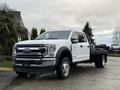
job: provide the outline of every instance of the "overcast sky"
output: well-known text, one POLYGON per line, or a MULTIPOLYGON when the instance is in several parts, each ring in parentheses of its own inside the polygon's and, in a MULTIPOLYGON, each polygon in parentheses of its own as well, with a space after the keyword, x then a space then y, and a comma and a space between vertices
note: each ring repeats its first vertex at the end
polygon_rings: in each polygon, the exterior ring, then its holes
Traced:
POLYGON ((93 29, 93 33, 95 34, 95 36, 97 43, 103 43, 110 44, 112 40, 112 35, 114 28, 120 25, 120 0, 0 0, 0 3, 4 3, 8 4, 11 8, 21 11, 22 17, 25 25, 30 31, 32 27, 35 27, 39 29, 43 28, 52 29, 82 29, 87 21, 88 21, 93 29))

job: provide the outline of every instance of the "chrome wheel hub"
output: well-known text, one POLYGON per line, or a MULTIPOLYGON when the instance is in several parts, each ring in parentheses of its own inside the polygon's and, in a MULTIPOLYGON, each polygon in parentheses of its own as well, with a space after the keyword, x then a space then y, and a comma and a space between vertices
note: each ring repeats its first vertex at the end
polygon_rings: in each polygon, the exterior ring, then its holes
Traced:
POLYGON ((103 54, 102 59, 103 66, 105 66, 105 56, 103 54))
POLYGON ((62 69, 65 76, 68 76, 70 68, 68 63, 69 62, 65 61, 63 63, 62 69))

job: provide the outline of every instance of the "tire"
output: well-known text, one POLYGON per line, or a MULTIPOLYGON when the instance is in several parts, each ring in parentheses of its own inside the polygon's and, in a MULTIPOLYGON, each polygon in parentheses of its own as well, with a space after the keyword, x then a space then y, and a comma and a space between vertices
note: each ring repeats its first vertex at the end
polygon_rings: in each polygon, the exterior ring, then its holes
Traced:
POLYGON ((96 68, 104 68, 105 67, 106 59, 105 55, 98 55, 95 61, 95 64, 96 68))
POLYGON ((57 67, 57 71, 56 69, 57 73, 57 74, 60 79, 64 79, 68 78, 70 71, 71 67, 69 58, 67 57, 63 57, 59 63, 57 67))
POLYGON ((20 72, 16 72, 16 74, 20 77, 27 77, 28 73, 20 72))

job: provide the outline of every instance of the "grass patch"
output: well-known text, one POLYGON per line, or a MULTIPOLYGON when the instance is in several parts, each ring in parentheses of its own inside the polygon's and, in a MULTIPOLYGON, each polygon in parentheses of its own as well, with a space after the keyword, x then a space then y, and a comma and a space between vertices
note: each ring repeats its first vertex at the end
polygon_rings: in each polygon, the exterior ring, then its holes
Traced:
POLYGON ((114 53, 112 54, 108 54, 108 56, 116 57, 120 57, 120 54, 114 53))
POLYGON ((7 56, 7 58, 5 57, 0 57, 0 67, 8 68, 12 68, 13 64, 12 66, 12 60, 10 58, 9 60, 7 56))

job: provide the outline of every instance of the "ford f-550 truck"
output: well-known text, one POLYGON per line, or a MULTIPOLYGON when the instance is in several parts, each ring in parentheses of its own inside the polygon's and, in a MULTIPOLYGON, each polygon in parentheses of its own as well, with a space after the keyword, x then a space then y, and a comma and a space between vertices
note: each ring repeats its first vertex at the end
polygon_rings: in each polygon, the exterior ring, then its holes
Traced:
POLYGON ((94 62, 96 67, 98 68, 102 68, 104 67, 106 62, 107 62, 107 51, 103 48, 99 48, 91 44, 85 33, 82 32, 77 30, 62 30, 58 31, 48 31, 40 35, 34 40, 32 40, 22 41, 15 44, 13 50, 14 66, 14 70, 17 74, 21 76, 25 76, 32 73, 34 74, 41 73, 45 73, 56 72, 59 78, 64 79, 68 77, 71 69, 72 65, 76 65, 78 63, 90 63, 94 62))

